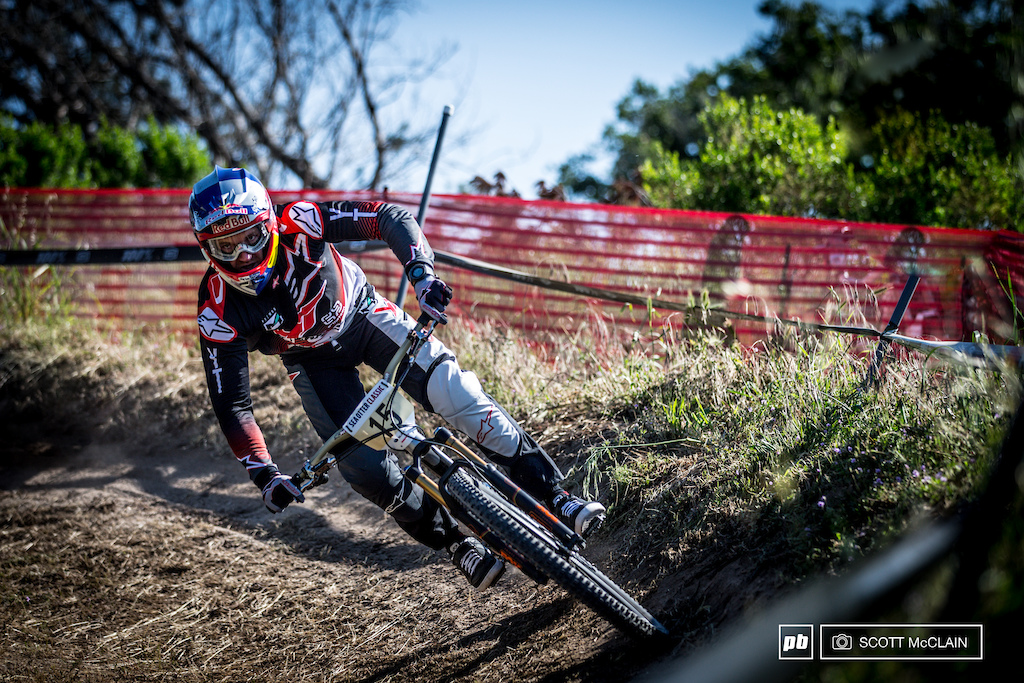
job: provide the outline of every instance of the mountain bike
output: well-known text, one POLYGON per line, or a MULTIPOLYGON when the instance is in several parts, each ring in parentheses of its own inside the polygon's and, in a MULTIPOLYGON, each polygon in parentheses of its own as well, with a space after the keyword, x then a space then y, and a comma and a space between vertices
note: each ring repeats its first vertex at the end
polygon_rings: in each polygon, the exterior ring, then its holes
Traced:
POLYGON ((462 527, 472 533, 509 564, 540 585, 550 579, 621 630, 633 636, 667 636, 669 631, 633 598, 582 555, 585 540, 509 478, 504 472, 460 441, 447 428, 438 428, 429 439, 416 423, 413 403, 398 391, 420 348, 428 341, 438 322, 423 313, 379 380, 340 429, 294 474, 293 481, 304 491, 325 482, 327 472, 361 443, 380 450, 405 453, 412 462, 403 468, 404 476, 449 510, 462 527))

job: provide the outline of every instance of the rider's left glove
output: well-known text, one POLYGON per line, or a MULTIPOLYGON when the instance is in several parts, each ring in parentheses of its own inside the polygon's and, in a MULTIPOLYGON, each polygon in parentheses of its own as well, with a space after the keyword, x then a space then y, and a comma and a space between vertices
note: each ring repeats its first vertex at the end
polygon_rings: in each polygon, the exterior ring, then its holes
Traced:
POLYGON ((295 501, 304 503, 304 496, 302 492, 293 482, 291 477, 281 474, 276 466, 269 465, 260 471, 254 479, 254 482, 261 490, 265 506, 273 513, 279 513, 291 503, 295 501))
POLYGON ((447 322, 444 310, 451 300, 453 295, 453 289, 432 274, 429 274, 413 284, 415 292, 421 310, 437 321, 443 324, 447 322))

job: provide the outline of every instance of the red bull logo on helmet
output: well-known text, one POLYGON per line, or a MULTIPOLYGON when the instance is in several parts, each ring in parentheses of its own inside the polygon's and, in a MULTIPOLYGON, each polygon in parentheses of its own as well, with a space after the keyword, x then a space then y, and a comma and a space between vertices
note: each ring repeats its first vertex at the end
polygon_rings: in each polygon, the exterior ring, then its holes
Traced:
POLYGON ((213 230, 214 235, 233 231, 240 228, 245 227, 253 223, 255 216, 246 215, 244 216, 231 216, 222 222, 214 225, 213 230))
POLYGON ((225 221, 223 225, 216 225, 214 231, 218 233, 244 226, 250 222, 250 208, 242 206, 227 206, 214 211, 202 219, 201 229, 208 227, 220 220, 229 217, 229 220, 225 221))

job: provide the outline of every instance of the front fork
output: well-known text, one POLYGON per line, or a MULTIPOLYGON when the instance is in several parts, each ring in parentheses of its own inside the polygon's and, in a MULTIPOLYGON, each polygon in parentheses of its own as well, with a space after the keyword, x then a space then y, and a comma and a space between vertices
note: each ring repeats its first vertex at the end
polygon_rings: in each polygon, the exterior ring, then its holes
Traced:
MULTIPOLYGON (((434 440, 453 448, 477 469, 483 471, 485 480, 517 507, 554 535, 561 544, 571 552, 576 549, 582 550, 585 546, 584 539, 560 520, 546 507, 515 483, 495 465, 478 455, 453 436, 449 430, 441 428, 435 432, 434 440)), ((450 466, 447 470, 447 476, 450 476, 450 466)))
POLYGON ((525 575, 540 585, 546 584, 549 578, 536 568, 489 529, 461 511, 457 502, 445 493, 438 484, 425 473, 419 465, 419 459, 414 457, 414 462, 403 470, 405 477, 420 487, 440 505, 449 510, 468 531, 479 538, 505 561, 519 569, 525 575))
POLYGON ((449 509, 470 532, 477 536, 500 556, 538 584, 546 584, 549 578, 485 526, 463 513, 458 503, 446 491, 447 480, 461 468, 471 466, 487 468, 487 481, 525 512, 556 536, 569 551, 584 546, 583 539, 563 524, 549 511, 509 479, 492 464, 482 459, 454 437, 449 430, 443 428, 436 430, 433 441, 454 448, 467 460, 455 462, 433 444, 425 441, 413 451, 413 463, 403 469, 404 476, 420 487, 439 504, 449 509), (423 471, 422 464, 424 459, 432 469, 440 474, 439 484, 423 471))

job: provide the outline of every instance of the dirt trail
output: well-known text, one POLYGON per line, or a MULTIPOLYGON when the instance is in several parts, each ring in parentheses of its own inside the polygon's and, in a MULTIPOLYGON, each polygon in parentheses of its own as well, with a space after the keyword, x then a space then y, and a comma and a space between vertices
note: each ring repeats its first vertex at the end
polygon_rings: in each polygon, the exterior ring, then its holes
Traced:
MULTIPOLYGON (((195 434, 171 433, 153 441, 99 440, 91 434, 23 422, 7 426, 8 439, 0 448, 0 571, 6 627, 0 640, 0 680, 139 680, 564 681, 625 680, 668 650, 630 641, 554 586, 539 587, 520 575, 509 573, 495 590, 474 593, 442 555, 415 545, 378 510, 335 479, 310 493, 308 502, 271 517, 237 463, 220 447, 195 447, 195 434)), ((614 560, 612 541, 604 537, 589 555, 599 560, 614 560)), ((669 595, 655 597, 663 607, 669 595)), ((298 465, 285 458, 282 467, 298 465)))

